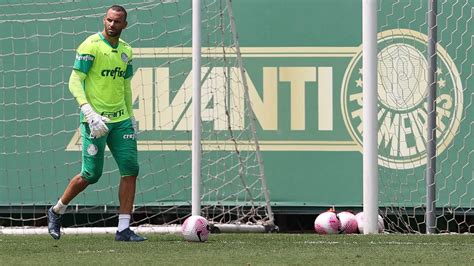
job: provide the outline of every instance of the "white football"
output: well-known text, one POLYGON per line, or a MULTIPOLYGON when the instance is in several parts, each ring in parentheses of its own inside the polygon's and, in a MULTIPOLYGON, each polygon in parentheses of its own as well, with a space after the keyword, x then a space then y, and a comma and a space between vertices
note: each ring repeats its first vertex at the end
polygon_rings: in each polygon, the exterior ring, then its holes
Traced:
POLYGON ((338 212, 337 216, 341 224, 340 227, 340 233, 347 234, 353 234, 358 232, 358 225, 356 217, 354 214, 348 211, 344 211, 339 213, 338 212))
MULTIPOLYGON (((361 234, 365 233, 364 232, 364 216, 363 212, 360 212, 356 214, 356 218, 358 225, 358 229, 361 234)), ((378 214, 378 232, 381 233, 385 230, 384 225, 383 219, 380 214, 379 216, 378 214)))
POLYGON ((198 215, 192 215, 186 219, 182 225, 182 234, 185 240, 189 241, 198 242, 206 242, 210 233, 210 229, 208 221, 203 217, 198 215))
POLYGON ((340 225, 341 225, 339 220, 336 215, 333 211, 326 211, 326 212, 319 214, 316 218, 314 222, 314 228, 317 233, 322 234, 337 234, 339 233, 340 225))

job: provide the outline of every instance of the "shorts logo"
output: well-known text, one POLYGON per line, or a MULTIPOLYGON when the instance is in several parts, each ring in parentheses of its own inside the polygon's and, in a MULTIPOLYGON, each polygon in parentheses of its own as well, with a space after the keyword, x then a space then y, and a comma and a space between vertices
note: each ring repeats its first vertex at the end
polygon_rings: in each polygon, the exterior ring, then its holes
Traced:
POLYGON ((124 134, 123 137, 123 139, 135 139, 136 137, 136 135, 134 134, 124 134))
POLYGON ((127 54, 122 52, 121 54, 121 58, 123 62, 127 63, 128 62, 128 58, 127 54))
MULTIPOLYGON (((427 36, 416 31, 400 29, 387 31, 379 33, 378 46, 378 139, 379 165, 394 169, 411 169, 426 164, 426 141, 427 136, 426 127, 428 114, 426 100, 428 84, 426 76, 428 65, 426 58, 427 44, 427 36)), ((462 116, 463 104, 462 86, 459 73, 452 59, 439 44, 437 50, 438 56, 436 109, 437 113, 437 151, 440 155, 450 144, 459 127, 459 122, 462 116)), ((354 57, 345 73, 342 88, 341 104, 344 121, 352 137, 358 144, 362 146, 362 90, 363 86, 362 67, 362 50, 354 57)))
POLYGON ((97 146, 93 144, 89 144, 89 146, 87 148, 87 153, 92 156, 96 155, 98 151, 98 150, 97 146))

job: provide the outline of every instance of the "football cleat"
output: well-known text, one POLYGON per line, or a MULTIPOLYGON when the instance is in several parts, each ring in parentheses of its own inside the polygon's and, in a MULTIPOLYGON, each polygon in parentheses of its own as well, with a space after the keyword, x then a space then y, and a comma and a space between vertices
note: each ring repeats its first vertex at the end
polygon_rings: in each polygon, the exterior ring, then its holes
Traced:
POLYGON ((49 234, 55 239, 57 240, 60 239, 61 234, 60 227, 61 229, 61 224, 62 216, 58 214, 57 214, 53 211, 53 207, 50 207, 47 212, 48 230, 49 234))
POLYGON ((143 241, 147 240, 147 238, 140 236, 134 233, 130 228, 127 228, 122 231, 121 232, 117 231, 115 236, 115 240, 118 241, 127 241, 136 242, 143 241))

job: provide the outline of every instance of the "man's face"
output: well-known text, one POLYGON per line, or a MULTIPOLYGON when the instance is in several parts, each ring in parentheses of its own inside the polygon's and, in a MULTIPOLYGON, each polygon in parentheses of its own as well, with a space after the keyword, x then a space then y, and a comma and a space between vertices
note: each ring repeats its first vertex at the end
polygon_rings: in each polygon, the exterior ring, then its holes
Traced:
POLYGON ((104 23, 104 28, 107 35, 111 37, 119 37, 123 29, 127 26, 127 22, 125 20, 125 13, 118 11, 110 9, 109 9, 103 21, 104 23))

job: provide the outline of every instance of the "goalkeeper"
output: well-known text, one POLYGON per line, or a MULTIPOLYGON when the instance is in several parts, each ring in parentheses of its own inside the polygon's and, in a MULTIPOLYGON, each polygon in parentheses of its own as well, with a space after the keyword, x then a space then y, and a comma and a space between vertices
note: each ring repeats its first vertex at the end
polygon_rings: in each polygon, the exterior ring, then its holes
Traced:
POLYGON ((129 227, 133 203, 135 195, 136 181, 139 170, 137 155, 137 142, 136 137, 137 129, 132 107, 131 79, 133 74, 132 61, 132 48, 120 38, 121 32, 127 25, 127 12, 123 7, 113 4, 107 11, 103 20, 104 26, 103 31, 90 36, 79 46, 71 75, 69 81, 69 89, 79 104, 81 111, 81 122, 80 126, 82 141, 82 169, 80 173, 73 177, 57 204, 48 209, 48 231, 55 240, 60 238, 61 217, 65 212, 68 204, 89 185, 97 182, 102 174, 104 159, 105 146, 108 146, 118 166, 121 177, 119 189, 119 220, 115 240, 120 241, 142 241, 147 239, 135 234, 129 227))

